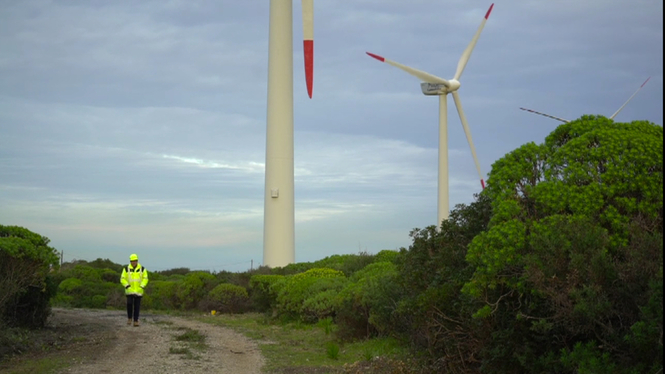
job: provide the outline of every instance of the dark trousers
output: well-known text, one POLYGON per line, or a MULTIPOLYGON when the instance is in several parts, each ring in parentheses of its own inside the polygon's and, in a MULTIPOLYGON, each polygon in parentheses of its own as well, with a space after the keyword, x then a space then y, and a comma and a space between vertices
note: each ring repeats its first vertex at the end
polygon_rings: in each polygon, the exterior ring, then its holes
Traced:
POLYGON ((128 319, 132 319, 135 321, 139 321, 140 306, 142 297, 134 295, 127 295, 127 311, 128 319))

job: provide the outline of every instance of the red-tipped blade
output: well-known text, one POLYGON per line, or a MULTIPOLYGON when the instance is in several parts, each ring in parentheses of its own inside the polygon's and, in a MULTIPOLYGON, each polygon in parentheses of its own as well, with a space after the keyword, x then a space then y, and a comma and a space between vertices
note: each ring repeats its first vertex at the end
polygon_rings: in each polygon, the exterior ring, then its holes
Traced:
POLYGON ((481 179, 481 184, 483 189, 483 191, 486 187, 484 179, 481 179))
POLYGON ((425 72, 417 69, 412 68, 407 66, 385 58, 381 56, 368 52, 366 54, 375 59, 381 62, 383 62, 396 67, 416 77, 424 82, 433 83, 438 83, 443 84, 447 87, 449 87, 450 83, 444 79, 425 72))
POLYGON ((303 33, 304 46, 303 50, 304 52, 305 72, 307 89, 309 97, 312 98, 313 92, 313 81, 314 59, 314 19, 313 0, 302 0, 303 33))
POLYGON ((304 54, 305 68, 306 82, 308 94, 311 99, 313 95, 313 81, 314 59, 314 40, 304 40, 304 54))
POLYGON ((455 80, 459 80, 466 66, 476 44, 491 12, 493 8, 494 4, 492 4, 488 10, 477 31, 472 40, 465 50, 460 58, 454 78, 455 80))
POLYGON ((382 62, 385 62, 385 58, 384 58, 381 56, 368 52, 366 52, 366 54, 382 62))

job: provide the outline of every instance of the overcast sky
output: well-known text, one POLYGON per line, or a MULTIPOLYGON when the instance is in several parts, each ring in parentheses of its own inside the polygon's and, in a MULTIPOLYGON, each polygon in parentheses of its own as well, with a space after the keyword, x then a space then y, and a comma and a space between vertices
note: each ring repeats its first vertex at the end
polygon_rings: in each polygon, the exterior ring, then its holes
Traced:
MULTIPOLYGON (((0 225, 20 225, 51 239, 51 245, 64 252, 65 260, 106 258, 124 264, 133 252, 150 271, 186 266, 192 269, 243 271, 262 262, 269 0, 163 1, 0 1, 0 225)), ((369 51, 448 79, 453 77, 459 59, 492 2, 472 0, 316 0, 315 5, 315 63, 314 100, 307 97, 303 70, 300 1, 294 1, 294 33, 296 262, 314 261, 330 255, 409 247, 409 231, 437 223, 438 99, 423 96, 417 79, 365 55, 369 51)), ((463 75, 459 91, 484 174, 502 156, 527 142, 540 143, 560 123, 518 109, 525 106, 570 120, 585 114, 612 115, 649 76, 651 80, 614 120, 621 121, 646 120, 663 125, 663 0, 511 0, 497 2, 463 75)), ((470 203, 481 188, 459 117, 449 97, 449 124, 451 204, 470 203)))

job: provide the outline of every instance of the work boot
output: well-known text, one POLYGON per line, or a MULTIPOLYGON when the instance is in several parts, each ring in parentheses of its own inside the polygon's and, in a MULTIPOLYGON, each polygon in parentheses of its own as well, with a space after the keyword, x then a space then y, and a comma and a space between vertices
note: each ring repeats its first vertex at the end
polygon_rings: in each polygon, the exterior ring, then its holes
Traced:
POLYGON ((131 325, 132 321, 132 320, 130 317, 127 322, 127 325, 131 325))
POLYGON ((139 325, 139 321, 137 320, 138 321, 134 321, 133 324, 134 327, 138 327, 139 325))

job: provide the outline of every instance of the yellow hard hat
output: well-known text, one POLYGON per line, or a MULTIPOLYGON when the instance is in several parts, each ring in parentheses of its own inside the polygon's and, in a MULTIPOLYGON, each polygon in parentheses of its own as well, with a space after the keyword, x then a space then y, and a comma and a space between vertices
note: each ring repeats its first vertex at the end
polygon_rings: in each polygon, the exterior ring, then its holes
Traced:
POLYGON ((130 257, 130 261, 133 261, 138 260, 138 255, 134 254, 131 254, 130 257))

